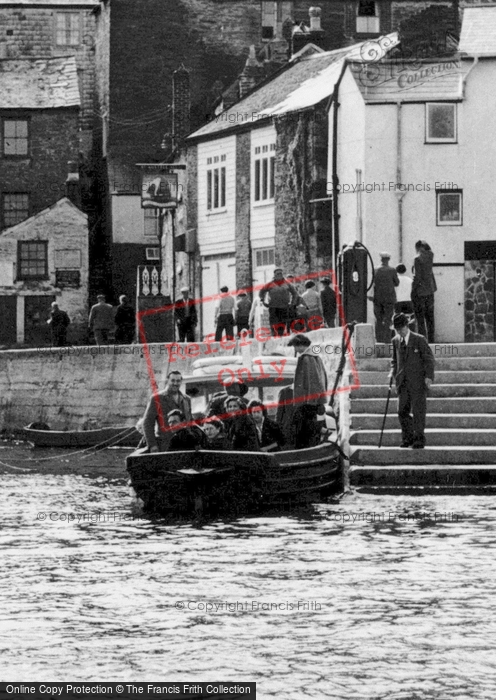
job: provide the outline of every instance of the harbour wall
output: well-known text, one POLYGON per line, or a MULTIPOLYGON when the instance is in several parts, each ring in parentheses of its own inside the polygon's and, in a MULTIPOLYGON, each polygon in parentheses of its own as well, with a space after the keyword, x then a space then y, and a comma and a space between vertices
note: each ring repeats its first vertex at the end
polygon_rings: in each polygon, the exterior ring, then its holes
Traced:
MULTIPOLYGON (((244 354, 249 362, 251 357, 263 354, 281 353, 292 356, 292 349, 288 348, 286 338, 281 341, 273 339, 262 344, 254 342, 251 347, 227 349, 218 343, 207 343, 187 344, 176 344, 178 352, 171 352, 168 344, 150 344, 148 361, 142 345, 27 349, 0 351, 0 429, 20 428, 34 421, 46 422, 53 429, 71 429, 109 425, 134 425, 142 415, 152 390, 152 374, 159 389, 163 389, 168 372, 178 368, 184 375, 191 374, 193 361, 209 356, 244 354)), ((312 331, 309 335, 315 343, 327 343, 339 349, 342 336, 341 328, 312 331)), ((323 355, 330 375, 339 363, 339 352, 323 355)))

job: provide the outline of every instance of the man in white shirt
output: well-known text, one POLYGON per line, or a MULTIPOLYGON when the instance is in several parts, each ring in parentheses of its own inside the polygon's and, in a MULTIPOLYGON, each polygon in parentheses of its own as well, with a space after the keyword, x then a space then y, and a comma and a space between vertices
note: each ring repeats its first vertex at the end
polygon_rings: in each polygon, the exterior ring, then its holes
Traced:
POLYGON ((396 267, 396 271, 398 274, 399 284, 396 288, 396 301, 394 309, 395 313, 413 314, 413 303, 411 300, 412 280, 413 279, 406 274, 406 267, 404 264, 400 264, 396 267))
POLYGON ((215 309, 215 320, 216 326, 215 341, 219 342, 222 338, 224 330, 228 340, 234 340, 234 314, 236 305, 233 296, 229 294, 229 290, 227 286, 224 286, 220 289, 221 295, 217 302, 215 309))

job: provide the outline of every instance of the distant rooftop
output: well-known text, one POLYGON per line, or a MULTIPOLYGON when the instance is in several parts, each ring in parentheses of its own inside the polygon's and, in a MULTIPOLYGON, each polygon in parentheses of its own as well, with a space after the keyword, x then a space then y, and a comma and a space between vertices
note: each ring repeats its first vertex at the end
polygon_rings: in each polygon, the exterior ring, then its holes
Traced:
POLYGON ((371 53, 369 58, 367 54, 373 45, 384 54, 399 43, 397 32, 373 41, 369 41, 329 52, 318 53, 304 58, 293 64, 289 63, 284 70, 256 88, 248 95, 217 116, 210 122, 192 134, 189 138, 194 139, 212 136, 256 124, 260 120, 310 108, 332 95, 336 83, 342 71, 345 60, 364 61, 370 60, 375 54, 371 53))
POLYGON ((76 107, 80 105, 80 97, 75 56, 50 59, 6 59, 0 60, 0 109, 39 109, 69 107, 76 107))
POLYGON ((466 53, 471 55, 486 56, 496 56, 496 6, 484 6, 486 7, 465 8, 463 14, 463 20, 459 46, 460 52, 466 53))
POLYGON ((84 7, 92 8, 94 7, 98 7, 100 3, 99 0, 0 0, 0 6, 21 6, 26 7, 55 6, 73 7, 77 9, 84 7))

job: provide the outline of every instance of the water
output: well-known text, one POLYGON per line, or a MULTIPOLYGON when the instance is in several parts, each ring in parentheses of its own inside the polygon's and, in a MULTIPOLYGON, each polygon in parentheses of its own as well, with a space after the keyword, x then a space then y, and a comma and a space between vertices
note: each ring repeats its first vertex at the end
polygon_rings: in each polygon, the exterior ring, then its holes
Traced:
POLYGON ((0 629, 3 676, 10 681, 75 680, 162 681, 257 680, 259 697, 293 700, 304 698, 418 700, 426 698, 489 699, 496 697, 495 633, 495 546, 496 502, 489 496, 348 496, 338 505, 320 506, 315 517, 250 518, 230 524, 216 523, 200 529, 129 519, 127 488, 122 480, 19 473, 1 476, 3 523, 0 539, 2 558, 0 629), (115 513, 124 520, 68 522, 67 517, 96 517, 97 512, 115 513), (37 520, 38 512, 49 514, 46 520, 37 520))

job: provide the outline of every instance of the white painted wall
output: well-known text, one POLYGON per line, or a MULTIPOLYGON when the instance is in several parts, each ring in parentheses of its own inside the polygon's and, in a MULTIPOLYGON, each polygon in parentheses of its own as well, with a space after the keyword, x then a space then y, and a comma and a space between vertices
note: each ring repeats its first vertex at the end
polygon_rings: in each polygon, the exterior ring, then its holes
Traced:
POLYGON ((201 256, 225 253, 233 253, 235 249, 235 203, 236 181, 235 154, 235 135, 198 144, 198 242, 201 256), (226 166, 226 207, 221 210, 207 210, 207 169, 216 166, 207 165, 207 158, 226 155, 225 163, 217 164, 226 166))
POLYGON ((263 202, 255 202, 255 167, 254 163, 256 158, 275 155, 275 151, 269 152, 265 154, 255 155, 255 148, 276 143, 276 129, 272 126, 251 130, 251 200, 250 223, 250 238, 252 249, 272 247, 275 243, 275 209, 274 200, 263 202))
POLYGON ((111 195, 112 219, 112 234, 114 243, 140 243, 145 244, 146 240, 151 240, 148 236, 145 240, 144 231, 144 214, 141 204, 141 197, 139 193, 130 195, 111 195))
POLYGON ((211 333, 215 333, 215 325, 214 321, 215 307, 216 301, 205 301, 209 297, 220 294, 220 286, 227 286, 231 292, 236 290, 236 263, 234 255, 233 256, 213 257, 202 261, 202 300, 198 306, 198 314, 201 315, 201 334, 202 338, 211 333))

